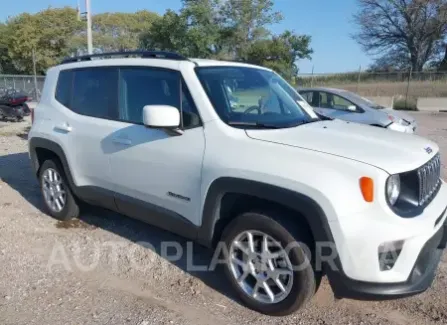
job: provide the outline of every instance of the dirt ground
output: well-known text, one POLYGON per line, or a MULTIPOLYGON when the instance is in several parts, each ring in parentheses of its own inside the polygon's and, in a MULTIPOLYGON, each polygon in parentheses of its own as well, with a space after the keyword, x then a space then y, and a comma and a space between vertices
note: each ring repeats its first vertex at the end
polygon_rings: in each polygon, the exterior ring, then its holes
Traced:
MULTIPOLYGON (((382 302, 363 302, 348 300, 335 301, 326 279, 310 304, 303 310, 291 316, 276 318, 261 315, 242 306, 232 293, 220 271, 213 272, 187 271, 188 260, 183 259, 171 262, 160 257, 161 241, 178 241, 186 248, 185 240, 153 227, 120 215, 100 209, 88 209, 81 218, 70 223, 60 223, 45 214, 37 182, 31 170, 27 151, 26 122, 0 128, 0 325, 13 324, 115 324, 119 325, 186 324, 198 325, 205 324, 363 324, 447 324, 447 254, 443 258, 433 287, 421 295, 401 300, 382 302)), ((440 145, 443 152, 447 153, 447 115, 418 113, 419 134, 429 137, 440 145)), ((197 264, 210 262, 211 253, 198 246, 193 246, 193 259, 197 264)), ((443 178, 447 179, 447 154, 443 154, 443 178)))

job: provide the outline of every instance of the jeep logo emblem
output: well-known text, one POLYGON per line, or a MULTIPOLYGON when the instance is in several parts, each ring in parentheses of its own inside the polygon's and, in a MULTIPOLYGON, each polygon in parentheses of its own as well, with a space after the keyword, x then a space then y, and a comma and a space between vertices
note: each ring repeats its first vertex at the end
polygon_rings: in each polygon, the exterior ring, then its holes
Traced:
POLYGON ((426 154, 431 154, 433 151, 431 147, 427 147, 423 149, 428 153, 426 154))

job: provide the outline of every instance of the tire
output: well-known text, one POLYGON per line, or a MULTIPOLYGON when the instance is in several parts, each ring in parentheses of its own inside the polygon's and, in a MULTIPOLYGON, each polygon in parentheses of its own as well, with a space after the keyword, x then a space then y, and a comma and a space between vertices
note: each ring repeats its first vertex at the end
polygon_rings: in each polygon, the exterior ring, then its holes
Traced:
POLYGON ((23 114, 25 116, 29 116, 31 113, 30 109, 26 103, 23 106, 22 104, 23 114))
MULTIPOLYGON (((39 170, 39 181, 44 203, 46 209, 51 216, 56 219, 61 220, 68 220, 79 216, 79 206, 76 201, 75 197, 73 195, 63 169, 60 164, 57 160, 46 160, 42 165, 39 170), (59 176, 60 184, 62 184, 60 188, 64 190, 65 193, 64 198, 65 198, 63 207, 59 211, 54 209, 49 203, 44 192, 44 187, 47 186, 48 182, 45 178, 46 173, 50 172, 55 171, 59 176)), ((59 201, 59 206, 62 206, 60 199, 59 201)))
MULTIPOLYGON (((313 239, 309 238, 307 227, 296 227, 297 223, 286 229, 286 222, 278 221, 281 217, 280 213, 273 211, 268 212, 250 212, 244 213, 234 219, 225 229, 223 233, 222 238, 229 253, 226 257, 226 262, 224 266, 226 276, 242 301, 250 308, 264 314, 275 316, 281 316, 290 314, 301 308, 312 298, 316 291, 321 279, 321 274, 314 271, 311 263, 307 263, 303 268, 291 271, 289 276, 293 279, 292 284, 288 284, 289 291, 285 298, 277 302, 273 301, 267 302, 259 301, 259 298, 254 298, 246 292, 238 282, 235 275, 235 267, 231 265, 231 257, 232 253, 231 246, 235 239, 241 238, 239 234, 249 231, 254 231, 266 234, 279 243, 285 248, 292 243, 305 243, 309 247, 313 247, 313 243, 308 243, 313 239)), ((291 248, 287 254, 290 262, 296 266, 301 265, 306 259, 310 262, 311 258, 309 250, 303 249, 304 245, 299 244, 291 248)), ((248 277, 256 278, 250 274, 247 278, 248 283, 248 277)), ((268 291, 263 290, 266 296, 268 291)), ((274 281, 270 279, 266 281, 274 281)))
POLYGON ((15 112, 16 116, 16 121, 19 122, 23 121, 24 117, 24 114, 23 107, 17 107, 15 112))

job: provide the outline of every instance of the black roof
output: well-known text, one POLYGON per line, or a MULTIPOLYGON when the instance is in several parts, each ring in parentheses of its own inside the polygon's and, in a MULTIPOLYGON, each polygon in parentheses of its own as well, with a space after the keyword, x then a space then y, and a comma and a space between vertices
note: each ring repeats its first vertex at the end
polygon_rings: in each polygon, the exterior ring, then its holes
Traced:
POLYGON ((101 58, 106 59, 116 57, 130 57, 153 58, 161 59, 178 60, 187 60, 189 59, 177 53, 164 51, 123 51, 119 52, 112 52, 92 54, 65 58, 60 64, 71 63, 76 62, 89 61, 93 58, 101 58))

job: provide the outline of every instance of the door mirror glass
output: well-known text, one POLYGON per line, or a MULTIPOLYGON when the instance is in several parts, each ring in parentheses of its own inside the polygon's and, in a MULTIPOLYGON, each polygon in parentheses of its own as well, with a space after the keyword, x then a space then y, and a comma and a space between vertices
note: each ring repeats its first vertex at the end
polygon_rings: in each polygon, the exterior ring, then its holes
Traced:
POLYGON ((357 107, 354 105, 350 105, 348 106, 347 107, 348 112, 349 111, 353 111, 353 112, 357 111, 357 107))
POLYGON ((179 128, 180 122, 180 114, 178 109, 172 106, 164 105, 146 105, 143 109, 143 122, 146 127, 156 128, 175 129, 179 128))

